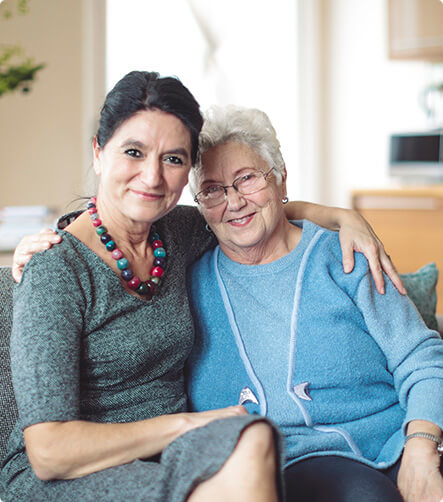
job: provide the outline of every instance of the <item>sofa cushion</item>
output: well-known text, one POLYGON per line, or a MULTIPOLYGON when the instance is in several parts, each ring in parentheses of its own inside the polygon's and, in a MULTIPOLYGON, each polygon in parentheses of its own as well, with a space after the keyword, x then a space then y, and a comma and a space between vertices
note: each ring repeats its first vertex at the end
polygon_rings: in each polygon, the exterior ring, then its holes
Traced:
POLYGON ((435 263, 429 263, 415 272, 407 274, 399 274, 403 281, 409 297, 413 301, 426 324, 431 329, 438 330, 438 323, 436 317, 436 306, 437 302, 436 287, 438 279, 438 270, 435 263))
POLYGON ((13 392, 11 377, 9 349, 9 343, 12 321, 12 315, 13 303, 12 292, 14 283, 11 275, 11 271, 9 267, 0 267, 0 467, 7 451, 7 443, 12 429, 15 424, 17 416, 17 409, 13 392))

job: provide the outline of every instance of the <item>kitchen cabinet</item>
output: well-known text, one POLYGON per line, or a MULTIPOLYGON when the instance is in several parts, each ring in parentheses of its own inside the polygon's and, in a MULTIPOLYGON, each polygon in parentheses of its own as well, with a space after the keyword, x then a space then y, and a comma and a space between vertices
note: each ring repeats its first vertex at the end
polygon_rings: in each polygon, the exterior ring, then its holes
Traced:
POLYGON ((409 59, 439 61, 443 61, 443 4, 441 0, 388 0, 387 4, 388 10, 388 46, 390 59, 409 59))

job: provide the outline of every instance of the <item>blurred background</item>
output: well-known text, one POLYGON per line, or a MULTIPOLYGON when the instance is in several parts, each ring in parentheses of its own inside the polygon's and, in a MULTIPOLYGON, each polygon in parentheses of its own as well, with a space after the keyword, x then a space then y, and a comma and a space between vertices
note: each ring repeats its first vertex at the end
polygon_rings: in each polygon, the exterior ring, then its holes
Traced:
MULTIPOLYGON (((267 112, 277 129, 288 171, 289 198, 359 208, 370 220, 385 241, 399 227, 395 220, 387 230, 379 225, 388 217, 381 210, 393 210, 400 223, 408 219, 411 210, 419 212, 428 223, 432 214, 438 227, 429 230, 441 240, 431 243, 443 250, 443 11, 442 0, 170 0, 163 2, 148 0, 3 0, 0 4, 0 210, 0 246, 6 254, 19 234, 31 230, 72 208, 71 200, 94 192, 94 181, 91 166, 91 141, 104 95, 124 73, 134 69, 155 70, 165 75, 177 75, 194 94, 204 109, 213 103, 255 106, 267 112), (23 79, 11 90, 1 90, 10 68, 21 66, 23 79), (20 50, 10 56, 11 46, 20 50)), ((416 266, 428 257, 420 255, 411 263, 400 263, 400 268, 416 266)), ((189 194, 185 193, 181 202, 192 203, 189 194)))

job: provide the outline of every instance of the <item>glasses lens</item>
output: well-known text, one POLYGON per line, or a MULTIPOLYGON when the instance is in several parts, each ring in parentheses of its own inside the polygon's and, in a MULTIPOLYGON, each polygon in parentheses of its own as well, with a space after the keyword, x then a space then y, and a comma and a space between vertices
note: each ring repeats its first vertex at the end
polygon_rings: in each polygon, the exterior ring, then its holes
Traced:
POLYGON ((224 200, 224 190, 222 186, 217 185, 213 185, 208 187, 202 191, 197 195, 197 199, 202 206, 210 208, 220 203, 224 200))
POLYGON ((241 193, 246 195, 251 194, 262 189, 266 184, 266 182, 263 173, 260 171, 252 171, 237 179, 233 184, 237 190, 241 193))

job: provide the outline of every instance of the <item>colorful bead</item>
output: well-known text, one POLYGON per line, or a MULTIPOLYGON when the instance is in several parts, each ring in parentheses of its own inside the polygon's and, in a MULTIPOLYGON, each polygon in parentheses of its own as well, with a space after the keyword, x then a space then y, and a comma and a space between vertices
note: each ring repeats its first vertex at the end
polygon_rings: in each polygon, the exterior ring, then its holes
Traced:
POLYGON ((163 270, 166 266, 166 259, 162 257, 157 257, 154 259, 153 266, 159 266, 163 268, 163 270))
POLYGON ((159 234, 157 232, 153 231, 151 231, 149 235, 148 240, 151 243, 155 241, 155 240, 159 240, 160 238, 159 234))
POLYGON ((116 260, 117 267, 121 272, 122 279, 126 281, 129 288, 133 290, 139 295, 147 299, 151 299, 163 275, 166 264, 166 253, 159 235, 152 227, 148 239, 153 250, 154 256, 153 266, 150 272, 151 278, 147 281, 141 281, 139 277, 135 276, 133 272, 129 267, 129 262, 124 256, 122 251, 118 248, 99 217, 96 205, 96 198, 92 197, 87 205, 87 210, 90 215, 91 221, 96 230, 97 235, 100 236, 101 242, 105 245, 107 250, 111 252, 112 258, 116 260))
POLYGON ((117 266, 120 270, 124 270, 128 268, 129 264, 128 260, 126 258, 122 258, 117 261, 117 266))
POLYGON ((154 256, 157 257, 166 257, 166 252, 164 248, 162 247, 161 247, 154 250, 154 256))
POLYGON ((158 277, 162 277, 164 270, 160 267, 153 267, 150 272, 151 274, 151 276, 158 277))
POLYGON ((134 290, 137 289, 141 282, 141 280, 136 276, 134 276, 127 284, 129 288, 134 290))
POLYGON ((149 295, 151 294, 149 286, 144 282, 141 282, 139 286, 135 289, 136 293, 142 296, 149 295))
POLYGON ((134 276, 134 275, 131 269, 128 268, 123 270, 122 269, 121 276, 125 281, 127 281, 131 280, 134 276))
POLYGON ((117 248, 112 251, 111 255, 113 259, 118 260, 123 257, 123 254, 121 250, 117 248))
POLYGON ((103 244, 107 244, 108 242, 112 240, 111 236, 107 233, 103 233, 100 237, 101 241, 103 244))
POLYGON ((154 241, 151 244, 153 249, 157 249, 158 248, 163 247, 163 242, 160 240, 158 239, 154 241))

